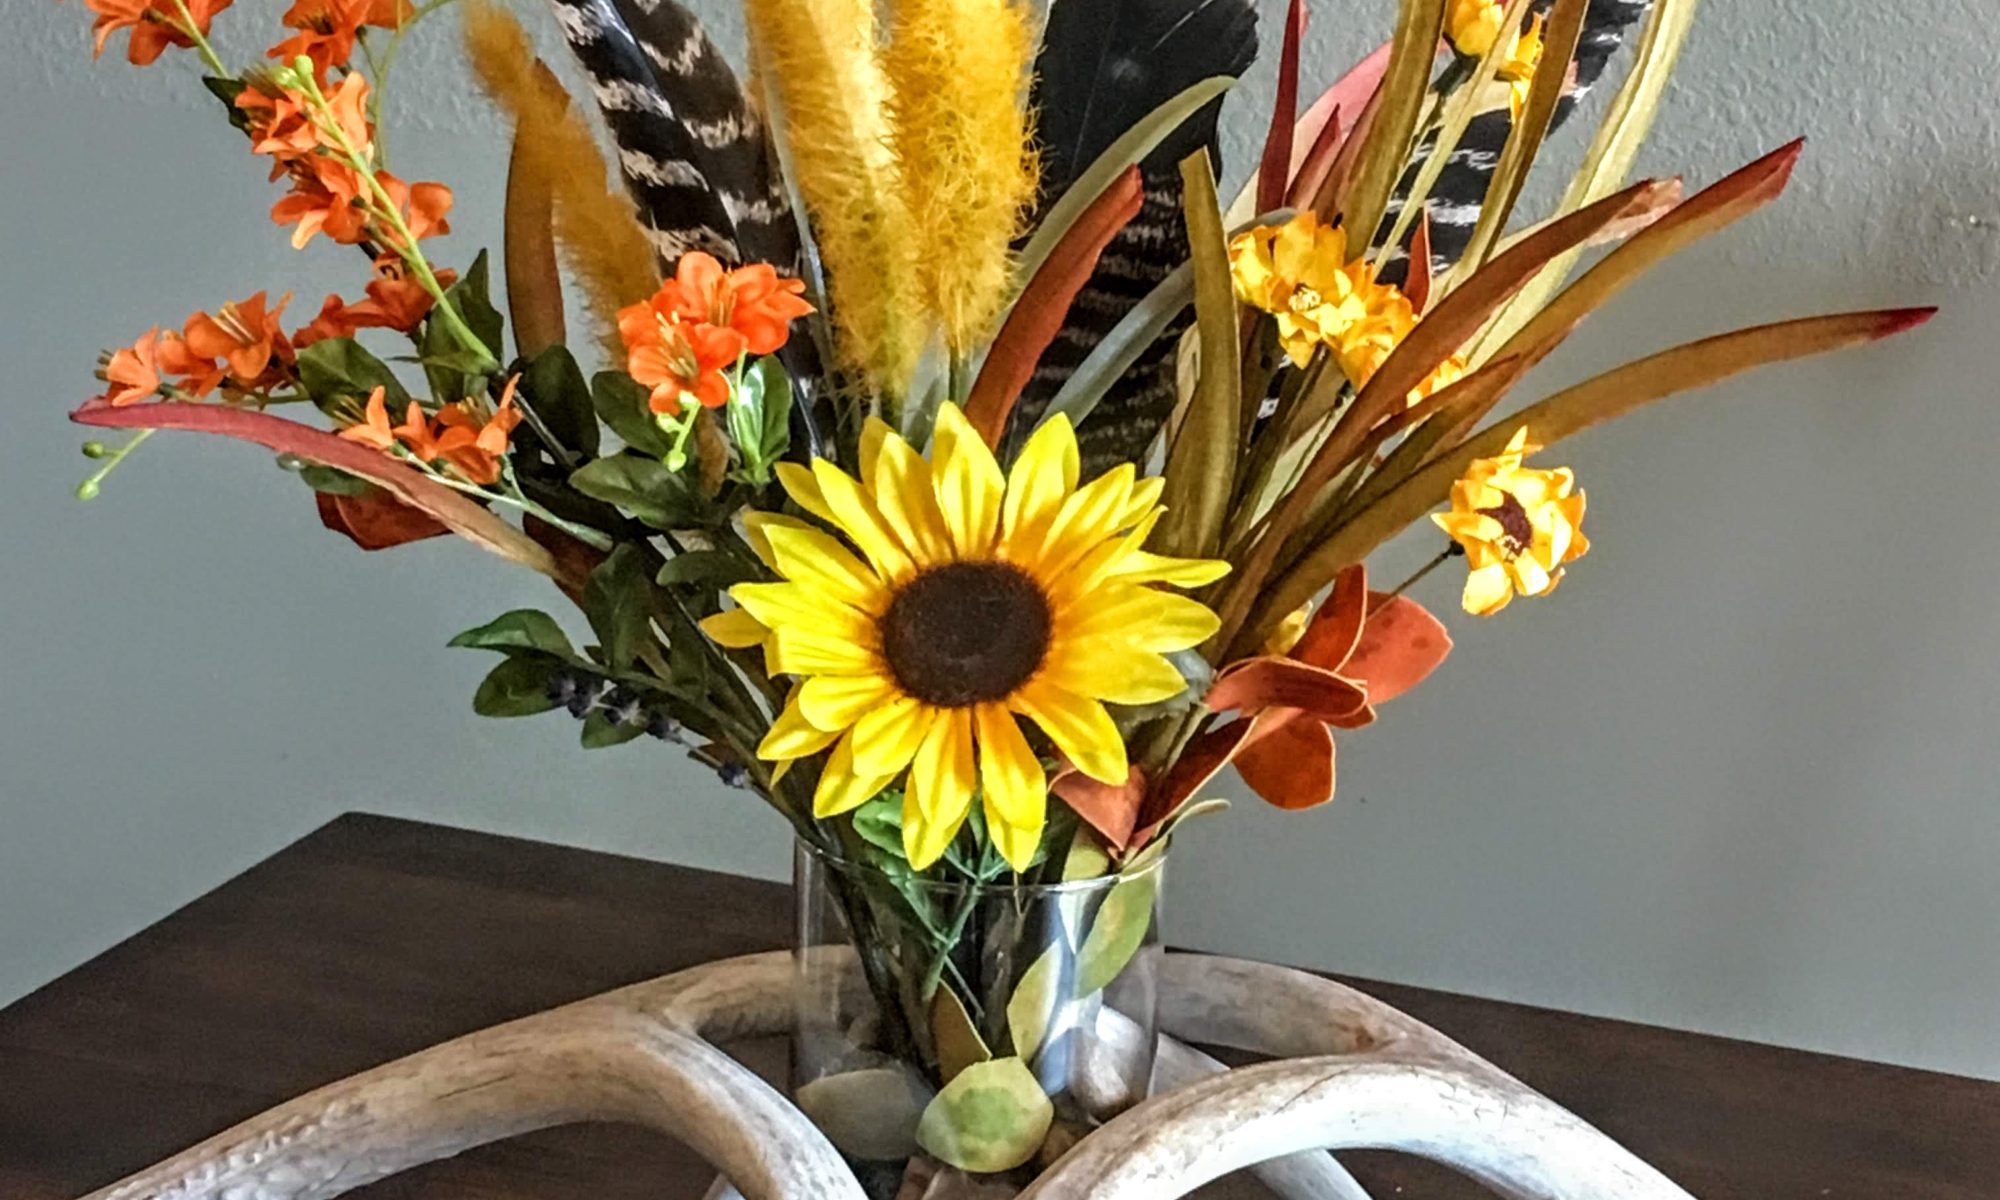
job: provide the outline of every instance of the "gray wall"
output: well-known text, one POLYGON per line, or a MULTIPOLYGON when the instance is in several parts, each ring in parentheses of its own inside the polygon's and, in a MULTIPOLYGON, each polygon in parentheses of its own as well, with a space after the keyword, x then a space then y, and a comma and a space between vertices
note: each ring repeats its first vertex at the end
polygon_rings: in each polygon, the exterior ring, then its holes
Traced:
MULTIPOLYGON (((1710 0, 1647 166, 1703 180, 1801 131, 1816 138, 1793 195, 1777 209, 1655 274, 1548 367, 1539 388, 1726 325, 1820 310, 1932 301, 1948 306, 1930 330, 1884 349, 1766 373, 1588 436, 1567 453, 1591 493, 1594 549, 1558 595, 1484 622, 1454 618, 1460 650, 1440 676, 1343 744, 1343 798, 1330 810, 1286 817, 1251 802, 1186 837, 1171 903, 1176 940, 1373 976, 1963 1072, 2000 1077, 1999 738, 2000 642, 1993 303, 2000 300, 2000 115, 1985 0, 1710 0)), ((308 497, 255 450, 189 438, 159 438, 88 507, 67 499, 84 466, 61 411, 86 394, 99 346, 254 289, 358 292, 360 266, 332 250, 295 256, 261 216, 273 197, 236 139, 175 69, 90 63, 81 7, 4 0, 11 36, 0 52, 0 268, 10 384, 0 475, 0 1001, 36 986, 343 810, 367 809, 775 876, 787 861, 782 829, 751 800, 651 746, 583 755, 566 720, 484 723, 467 710, 483 658, 443 649, 449 635, 508 607, 550 600, 540 585, 467 548, 437 544, 366 558, 318 529, 308 497)), ((402 65, 393 136, 399 167, 457 188, 460 259, 497 228, 500 142, 442 51, 420 46, 402 65)), ((1321 2, 1313 64, 1348 62, 1387 26, 1388 4, 1321 2)), ((1260 76, 1232 116, 1233 162, 1245 164, 1269 89, 1260 76)), ((280 12, 265 0, 223 15, 224 30, 280 12)), ((1429 541, 1396 546, 1384 576, 1429 554, 1429 541)), ((1437 578, 1421 594, 1449 611, 1454 584, 1437 578)))

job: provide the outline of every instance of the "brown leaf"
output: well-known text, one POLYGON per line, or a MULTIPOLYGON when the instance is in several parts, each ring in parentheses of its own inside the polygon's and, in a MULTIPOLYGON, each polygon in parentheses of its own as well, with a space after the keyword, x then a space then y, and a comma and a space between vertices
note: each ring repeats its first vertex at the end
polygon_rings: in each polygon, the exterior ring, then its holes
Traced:
POLYGON ((448 533, 446 526, 420 510, 403 503, 380 489, 373 489, 362 495, 344 495, 321 492, 315 493, 318 512, 325 527, 348 537, 363 550, 376 551, 448 533))
POLYGON ((1140 169, 1134 165, 1101 193, 1062 237, 1013 306, 994 341, 966 403, 964 413, 990 447, 997 447, 1012 409, 1040 359, 1063 326, 1074 298, 1091 276, 1106 246, 1139 213, 1144 197, 1140 169))

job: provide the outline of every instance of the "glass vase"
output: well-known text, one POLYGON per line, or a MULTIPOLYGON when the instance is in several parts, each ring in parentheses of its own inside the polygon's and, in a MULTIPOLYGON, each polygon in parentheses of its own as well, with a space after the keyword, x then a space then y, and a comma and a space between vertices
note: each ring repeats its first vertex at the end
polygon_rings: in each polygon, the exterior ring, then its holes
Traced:
POLYGON ((1012 1196, 1083 1134, 1144 1098, 1149 1092, 1157 1043, 1156 986, 1164 854, 1114 875, 1031 886, 1006 873, 989 882, 929 880, 898 863, 855 862, 800 840, 795 856, 797 1016, 791 1059, 794 1100, 847 1158, 871 1197, 894 1197, 912 1172, 922 1181, 949 1174, 963 1184, 966 1196, 1012 1196))

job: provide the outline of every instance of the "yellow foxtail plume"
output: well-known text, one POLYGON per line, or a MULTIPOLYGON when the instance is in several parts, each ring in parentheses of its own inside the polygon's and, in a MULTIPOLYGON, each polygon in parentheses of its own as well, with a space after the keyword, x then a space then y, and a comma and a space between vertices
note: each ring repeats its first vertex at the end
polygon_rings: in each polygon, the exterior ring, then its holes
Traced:
POLYGON ((510 11, 486 0, 472 0, 464 9, 465 50, 485 93, 530 136, 518 137, 519 169, 543 178, 553 199, 555 238, 603 330, 601 341, 613 364, 623 364, 625 352, 616 332, 616 310, 646 298, 657 286, 653 252, 630 199, 610 179, 591 129, 570 105, 568 96, 538 59, 524 30, 510 11))
POLYGON ((883 61, 890 92, 890 145, 898 161, 915 240, 917 269, 925 300, 941 321, 949 349, 960 355, 988 335, 1010 288, 1011 249, 1036 188, 1037 172, 1024 103, 1035 37, 1034 18, 1022 0, 897 0, 883 61))
POLYGON ((744 7, 758 60, 756 73, 769 84, 780 108, 795 181, 808 209, 826 281, 839 358, 888 398, 900 398, 907 387, 926 337, 915 273, 915 245, 887 129, 886 88, 878 61, 873 0, 745 0, 744 7))

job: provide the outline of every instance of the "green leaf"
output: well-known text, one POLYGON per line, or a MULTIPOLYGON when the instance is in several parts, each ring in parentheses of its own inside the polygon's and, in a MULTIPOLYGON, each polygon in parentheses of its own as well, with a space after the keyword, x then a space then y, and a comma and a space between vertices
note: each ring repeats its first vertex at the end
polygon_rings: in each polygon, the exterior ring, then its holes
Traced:
POLYGON ((636 544, 620 544, 590 575, 584 587, 583 608, 600 642, 604 663, 614 670, 624 671, 635 661, 640 650, 651 638, 653 598, 644 552, 636 544))
POLYGON ((400 420, 411 397, 388 365, 350 338, 328 338, 311 344, 298 352, 297 367, 301 383, 317 407, 330 413, 343 400, 365 400, 376 386, 384 387, 386 404, 393 418, 400 420))
POLYGON ((521 366, 521 388, 535 414, 564 447, 587 458, 596 458, 600 448, 600 429, 590 386, 573 356, 566 347, 554 344, 521 366))
POLYGON ((610 429, 632 450, 656 460, 664 459, 671 449, 671 443, 657 424, 650 406, 648 392, 627 375, 617 371, 603 371, 593 377, 591 384, 592 401, 598 417, 610 429))
POLYGON ((620 454, 590 462, 570 476, 571 485, 587 496, 612 504, 654 529, 672 530, 711 525, 716 517, 713 507, 700 495, 695 482, 685 475, 670 470, 657 459, 630 454, 620 454))
POLYGON ((331 495, 356 497, 367 495, 378 490, 374 484, 360 477, 338 469, 308 463, 301 467, 297 473, 314 491, 331 495))
POLYGON ((476 648, 506 652, 520 650, 538 651, 563 659, 575 659, 575 652, 568 639, 554 619, 545 613, 530 609, 521 609, 508 612, 486 624, 463 632, 452 639, 449 644, 452 648, 476 648))
POLYGON ((737 584, 755 580, 758 576, 737 556, 718 550, 695 550, 676 555, 664 563, 655 580, 663 586, 692 585, 708 591, 718 591, 737 584))
POLYGON ((580 742, 583 749, 600 749, 627 743, 641 736, 645 731, 644 724, 615 725, 600 711, 591 711, 582 722, 580 742))
POLYGON ((770 466, 782 457, 789 447, 789 418, 793 400, 792 382, 776 358, 764 358, 750 365, 744 373, 741 387, 735 391, 727 407, 731 436, 742 459, 741 478, 754 485, 762 486, 770 482, 770 466))
POLYGON ((1219 75, 1195 83, 1151 112, 1108 146, 1061 196, 1036 228, 1016 263, 1015 278, 1023 283, 1033 278, 1069 229, 1115 180, 1143 159, 1203 107, 1228 91, 1237 81, 1233 76, 1219 75))
POLYGON ((1099 835, 1085 823, 1079 821, 1064 863, 1062 882, 1074 882, 1099 878, 1111 872, 1111 858, 1099 835))
POLYGON ((220 100, 228 111, 230 124, 241 131, 249 132, 249 114, 235 103, 247 86, 242 80, 204 75, 202 79, 203 86, 220 100))
POLYGON ((918 1145, 946 1164, 977 1173, 995 1173, 1011 1170, 1030 1161, 1043 1142, 1054 1119, 1054 1105, 1024 1061, 1015 1056, 969 1066, 945 1087, 925 1110, 917 1128, 918 1145))
POLYGON ((489 673, 478 687, 473 704, 475 713, 490 717, 520 717, 549 711, 557 706, 549 696, 551 680, 565 666, 557 660, 539 655, 520 655, 507 657, 489 673))
POLYGON ((882 792, 853 811, 851 821, 855 833, 866 843, 886 856, 899 862, 905 861, 905 849, 901 832, 903 795, 899 790, 882 792))
POLYGON ((1158 867, 1151 866, 1129 874, 1114 886, 1097 913, 1079 954, 1075 995, 1085 998, 1105 988, 1122 973, 1143 944, 1152 926, 1160 873, 1158 867))
POLYGON ((1051 944, 1023 975, 1005 1009, 1014 1053, 1024 1060, 1032 1060, 1046 1036, 1061 995, 1062 969, 1067 954, 1063 945, 1051 944))
POLYGON ((485 347, 488 355, 483 358, 458 340, 449 326, 435 311, 425 322, 419 345, 425 372, 435 399, 442 403, 459 401, 477 390, 486 373, 497 369, 501 359, 505 320, 489 300, 489 271, 487 254, 482 249, 467 272, 444 292, 442 303, 450 306, 485 347))
POLYGON ((1157 531, 1160 553, 1200 558, 1211 556, 1219 546, 1240 453, 1241 380, 1238 314, 1229 267, 1227 241, 1207 150, 1200 150, 1183 161, 1180 167, 1194 281, 1200 365, 1199 378, 1167 460, 1164 499, 1166 514, 1157 531))

